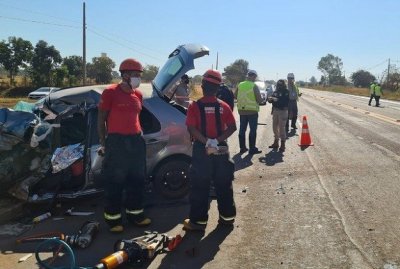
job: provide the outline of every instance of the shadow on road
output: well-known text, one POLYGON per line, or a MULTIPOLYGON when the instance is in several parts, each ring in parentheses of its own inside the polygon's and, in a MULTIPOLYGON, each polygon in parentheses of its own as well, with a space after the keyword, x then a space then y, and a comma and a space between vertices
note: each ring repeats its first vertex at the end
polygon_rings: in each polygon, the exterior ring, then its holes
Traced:
POLYGON ((276 150, 277 149, 272 149, 271 151, 266 154, 265 155, 264 157, 260 157, 259 160, 261 163, 265 163, 265 165, 270 166, 272 166, 276 164, 277 163, 283 162, 283 153, 276 150))
POLYGON ((236 153, 232 158, 233 162, 234 160, 235 167, 235 171, 238 171, 246 168, 247 167, 251 166, 253 164, 252 159, 251 161, 253 155, 247 154, 244 158, 242 157, 243 155, 239 153, 236 153))

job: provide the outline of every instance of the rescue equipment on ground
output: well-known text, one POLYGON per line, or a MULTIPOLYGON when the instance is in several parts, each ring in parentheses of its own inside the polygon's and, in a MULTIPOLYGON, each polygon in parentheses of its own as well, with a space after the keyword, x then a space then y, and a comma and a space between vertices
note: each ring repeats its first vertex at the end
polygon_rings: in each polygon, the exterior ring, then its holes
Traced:
POLYGON ((302 130, 300 138, 299 146, 312 146, 314 145, 311 140, 311 138, 308 127, 307 121, 307 117, 305 116, 303 116, 302 125, 302 130))
POLYGON ((94 269, 113 269, 119 267, 120 265, 128 263, 133 265, 152 260, 156 255, 160 253, 174 250, 182 240, 182 236, 178 234, 176 237, 169 237, 168 235, 155 232, 146 231, 144 236, 137 237, 132 239, 126 240, 125 239, 117 241, 113 248, 115 252, 105 258, 101 259, 100 263, 95 266, 94 269))
POLYGON ((43 214, 32 219, 34 220, 31 222, 35 223, 35 224, 40 222, 51 217, 51 213, 49 212, 47 212, 43 214))
POLYGON ((87 221, 82 225, 77 234, 73 235, 65 235, 59 232, 53 232, 41 234, 23 238, 17 240, 17 243, 21 243, 40 242, 52 239, 57 239, 66 243, 71 247, 78 247, 82 249, 89 247, 89 246, 99 230, 99 222, 91 220, 93 221, 87 221))

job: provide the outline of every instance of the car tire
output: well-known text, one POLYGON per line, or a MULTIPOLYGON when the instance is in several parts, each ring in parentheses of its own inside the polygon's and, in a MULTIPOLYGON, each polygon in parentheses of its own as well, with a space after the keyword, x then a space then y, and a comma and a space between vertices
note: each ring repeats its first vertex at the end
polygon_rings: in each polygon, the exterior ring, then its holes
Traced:
POLYGON ((188 174, 190 165, 187 161, 183 160, 170 160, 163 163, 157 170, 154 177, 154 185, 157 192, 161 194, 164 198, 171 199, 179 199, 184 197, 189 193, 190 182, 188 174))

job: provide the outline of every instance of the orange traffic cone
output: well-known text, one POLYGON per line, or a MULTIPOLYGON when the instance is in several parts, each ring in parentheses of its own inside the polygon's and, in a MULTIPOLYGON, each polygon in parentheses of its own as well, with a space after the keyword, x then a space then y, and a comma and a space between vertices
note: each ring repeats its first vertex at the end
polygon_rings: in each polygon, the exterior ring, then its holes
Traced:
POLYGON ((308 127, 307 120, 306 116, 303 116, 302 126, 302 130, 300 138, 299 146, 313 146, 313 143, 312 143, 308 127))

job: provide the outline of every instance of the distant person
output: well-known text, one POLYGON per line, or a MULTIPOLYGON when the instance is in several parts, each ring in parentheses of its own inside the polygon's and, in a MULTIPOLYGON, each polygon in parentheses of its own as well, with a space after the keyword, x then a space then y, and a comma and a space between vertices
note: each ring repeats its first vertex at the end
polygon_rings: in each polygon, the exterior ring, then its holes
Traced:
POLYGON ((376 84, 375 82, 371 82, 369 89, 370 89, 370 99, 368 103, 369 106, 371 106, 371 103, 375 96, 375 88, 376 84))
POLYGON ((371 105, 372 98, 374 98, 376 103, 375 106, 378 107, 380 106, 380 98, 383 94, 381 86, 381 84, 377 83, 373 85, 375 86, 374 87, 370 86, 371 97, 370 98, 369 105, 371 105))
POLYGON ((273 144, 268 147, 276 149, 279 147, 279 139, 281 140, 281 144, 279 149, 280 153, 285 151, 286 134, 286 130, 285 126, 288 118, 289 95, 289 91, 286 86, 285 81, 281 79, 277 81, 276 89, 268 99, 268 102, 272 104, 273 131, 274 135, 274 140, 273 144))
POLYGON ((228 86, 227 86, 223 83, 222 82, 218 90, 216 97, 221 100, 227 103, 233 112, 234 108, 234 95, 232 91, 230 90, 228 86))
POLYGON ((137 60, 130 58, 122 62, 119 69, 122 79, 120 83, 110 86, 103 91, 100 102, 98 106, 98 131, 100 146, 98 154, 104 156, 102 171, 105 181, 105 195, 104 218, 109 227, 109 231, 115 233, 123 232, 123 226, 121 209, 124 208, 127 220, 132 224, 138 226, 146 226, 150 224, 151 220, 145 216, 143 203, 144 189, 144 184, 146 176, 146 147, 145 142, 142 136, 142 129, 139 118, 143 105, 143 97, 139 87, 143 70, 142 64, 137 60))
POLYGON ((188 107, 189 103, 189 93, 190 95, 189 89, 189 85, 190 81, 189 76, 185 74, 185 75, 182 76, 179 83, 173 91, 174 91, 173 98, 176 103, 182 106, 187 107, 188 107))
POLYGON ((382 90, 381 85, 379 82, 377 85, 376 83, 375 90, 375 99, 376 105, 374 106, 379 107, 380 105, 380 98, 383 94, 382 90))
POLYGON ((289 132, 289 120, 291 120, 291 128, 293 129, 297 129, 296 124, 298 116, 298 108, 297 104, 298 100, 301 95, 299 91, 299 89, 295 83, 295 77, 293 73, 289 73, 287 76, 288 83, 287 87, 289 91, 289 98, 288 115, 288 119, 286 123, 286 132, 289 132))
POLYGON ((256 147, 256 141, 258 120, 259 104, 263 102, 259 89, 255 83, 257 76, 257 72, 254 70, 249 70, 247 74, 246 80, 239 83, 237 87, 235 92, 235 96, 237 100, 237 107, 240 118, 239 140, 240 150, 240 155, 248 151, 249 151, 249 154, 257 154, 263 152, 256 147), (249 137, 249 150, 246 146, 246 134, 247 124, 250 128, 249 137))

